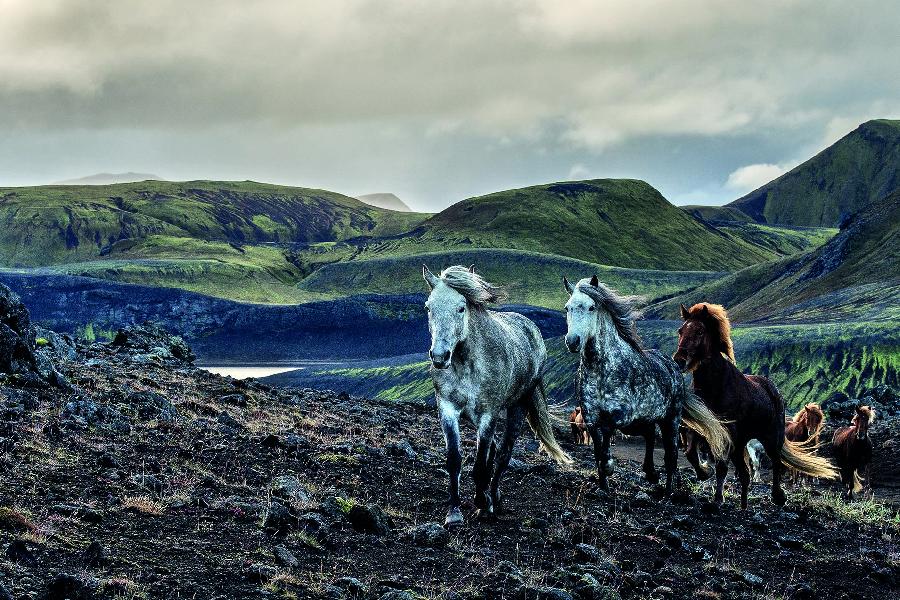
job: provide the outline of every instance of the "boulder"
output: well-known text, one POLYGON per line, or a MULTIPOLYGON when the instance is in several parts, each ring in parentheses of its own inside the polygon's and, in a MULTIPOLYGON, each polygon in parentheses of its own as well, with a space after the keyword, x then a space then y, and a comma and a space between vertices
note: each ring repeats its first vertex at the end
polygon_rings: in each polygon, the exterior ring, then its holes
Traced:
POLYGON ((111 343, 111 346, 120 348, 133 354, 166 362, 178 362, 192 364, 196 358, 191 349, 180 336, 172 335, 158 325, 148 322, 141 325, 129 326, 119 330, 111 343))

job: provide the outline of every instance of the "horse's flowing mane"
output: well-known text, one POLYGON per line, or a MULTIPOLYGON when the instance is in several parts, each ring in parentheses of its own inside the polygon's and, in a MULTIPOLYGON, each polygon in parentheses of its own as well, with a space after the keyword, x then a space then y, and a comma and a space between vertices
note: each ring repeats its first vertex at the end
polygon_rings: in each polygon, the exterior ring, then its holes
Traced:
POLYGON ((501 287, 488 282, 479 275, 462 266, 457 265, 446 268, 441 272, 439 277, 447 286, 463 295, 468 303, 476 307, 482 308, 489 304, 496 304, 506 299, 506 293, 501 287))
POLYGON ((582 282, 577 285, 578 290, 590 297, 598 307, 603 309, 610 314, 613 323, 620 337, 640 354, 644 352, 643 345, 635 326, 635 321, 643 315, 637 307, 644 302, 644 298, 640 296, 628 296, 620 295, 614 290, 599 282, 596 286, 582 282))
POLYGON ((727 357, 734 364, 735 359, 731 334, 731 328, 726 309, 721 305, 705 303, 699 303, 692 306, 689 310, 689 318, 704 320, 713 330, 713 334, 716 339, 715 349, 727 357), (704 316, 704 306, 707 310, 704 316))

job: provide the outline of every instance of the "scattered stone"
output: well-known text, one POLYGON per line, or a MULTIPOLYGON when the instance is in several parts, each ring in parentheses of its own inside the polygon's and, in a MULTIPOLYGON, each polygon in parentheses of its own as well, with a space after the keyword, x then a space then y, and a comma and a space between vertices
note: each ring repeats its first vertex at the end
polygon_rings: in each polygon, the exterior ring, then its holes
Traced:
POLYGON ((762 587, 764 584, 764 580, 760 577, 748 571, 742 572, 742 579, 748 584, 754 587, 762 587))
POLYGON ((274 577, 277 573, 275 568, 259 563, 251 563, 244 568, 244 578, 251 583, 262 583, 274 577))
POLYGON ((392 528, 392 520, 378 505, 369 505, 353 504, 346 516, 355 530, 381 536, 389 534, 392 528))
POLYGON ((392 590, 382 594, 379 598, 379 600, 415 600, 415 596, 408 591, 402 590, 392 590))
POLYGON ((408 440, 404 440, 406 439, 388 444, 385 448, 386 452, 390 456, 406 458, 406 459, 413 460, 417 458, 417 454, 408 440))
POLYGON ((574 600, 571 594, 562 589, 551 587, 538 587, 526 586, 525 590, 524 590, 526 598, 532 598, 535 600, 574 600))
POLYGON ((273 480, 270 488, 272 496, 288 500, 294 502, 309 502, 309 497, 300 482, 297 476, 291 474, 277 475, 273 480))
POLYGON ((98 567, 106 564, 107 560, 106 552, 102 546, 98 541, 94 540, 85 550, 82 555, 82 562, 84 566, 89 568, 94 567, 98 567))
POLYGON ((300 563, 296 556, 283 546, 276 546, 273 553, 276 561, 279 565, 289 568, 296 568, 300 563))
POLYGON ((417 526, 411 529, 409 533, 411 539, 416 545, 428 547, 439 547, 444 546, 448 543, 450 538, 449 533, 440 523, 434 522, 429 522, 417 526))
POLYGON ((267 512, 264 522, 264 528, 280 532, 286 532, 296 525, 297 520, 292 513, 291 509, 280 502, 276 501, 272 501, 267 512))
POLYGON ((594 562, 602 557, 602 553, 596 546, 585 543, 580 543, 576 545, 575 552, 575 559, 584 562, 594 562))
POLYGON ((60 573, 52 580, 47 589, 44 600, 92 600, 96 597, 95 592, 96 584, 92 581, 87 581, 70 574, 64 573, 60 573))
POLYGON ((151 323, 145 323, 137 326, 130 326, 119 330, 111 343, 111 346, 131 351, 136 354, 140 352, 159 358, 166 362, 173 361, 191 364, 196 358, 190 348, 180 336, 171 335, 159 326, 151 323))
POLYGON ((14 540, 8 546, 5 553, 6 557, 12 561, 18 563, 32 566, 36 565, 38 561, 28 548, 26 543, 22 540, 14 540))
POLYGON ((131 393, 126 397, 125 402, 135 410, 138 418, 145 421, 150 420, 156 420, 166 422, 170 422, 176 420, 178 415, 177 411, 173 404, 166 398, 160 394, 150 391, 140 391, 131 393))
POLYGON ((358 579, 351 577, 344 577, 337 580, 333 583, 333 586, 343 591, 353 599, 362 598, 369 594, 369 588, 358 579))
POLYGON ((226 411, 219 412, 219 414, 217 419, 219 423, 225 427, 232 429, 241 429, 242 425, 233 417, 226 411))

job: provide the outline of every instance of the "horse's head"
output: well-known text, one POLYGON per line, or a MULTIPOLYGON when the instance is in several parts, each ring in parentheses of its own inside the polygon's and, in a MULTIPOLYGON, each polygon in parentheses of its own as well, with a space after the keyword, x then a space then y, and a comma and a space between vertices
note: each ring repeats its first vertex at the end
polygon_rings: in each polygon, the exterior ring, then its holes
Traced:
MULTIPOLYGON (((423 276, 431 291, 425 305, 428 315, 428 321, 431 338, 429 357, 433 366, 438 369, 444 369, 450 365, 453 351, 467 337, 470 307, 464 295, 449 285, 443 278, 435 275, 423 264, 423 276)), ((469 271, 474 274, 474 265, 469 271)))
POLYGON ((597 305, 596 301, 581 289, 583 285, 597 287, 599 283, 597 276, 583 279, 573 286, 567 278, 563 278, 564 286, 570 297, 565 306, 567 323, 567 333, 565 337, 565 344, 571 353, 582 353, 587 345, 588 341, 596 337, 597 331, 599 325, 597 305))
POLYGON ((708 317, 708 309, 705 304, 698 314, 692 314, 685 306, 681 304, 681 316, 684 322, 678 330, 679 338, 678 347, 672 358, 683 371, 688 372, 692 371, 704 360, 712 356, 713 350, 710 333, 706 323, 706 317, 708 317))
POLYGON ((823 423, 825 419, 824 413, 819 405, 815 403, 808 403, 803 410, 803 418, 805 421, 806 426, 810 433, 815 433, 823 423))
POLYGON ((856 408, 856 413, 852 421, 856 429, 856 435, 858 439, 863 440, 867 439, 869 427, 875 418, 875 411, 869 406, 860 406, 856 408))

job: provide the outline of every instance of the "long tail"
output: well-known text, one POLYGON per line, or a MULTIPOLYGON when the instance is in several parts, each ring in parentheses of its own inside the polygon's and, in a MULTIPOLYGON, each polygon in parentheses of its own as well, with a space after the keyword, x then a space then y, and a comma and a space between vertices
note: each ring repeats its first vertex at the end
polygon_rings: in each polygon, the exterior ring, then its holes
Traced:
POLYGON ((784 465, 808 476, 829 479, 839 479, 839 473, 830 461, 812 453, 812 449, 800 442, 795 442, 785 439, 781 452, 781 460, 784 465))
POLYGON ((552 458, 557 462, 563 464, 569 464, 573 462, 571 458, 559 445, 555 438, 553 431, 551 417, 548 410, 544 385, 542 381, 536 387, 532 396, 532 403, 527 407, 526 420, 548 454, 552 458))
POLYGON ((688 427, 706 440, 715 461, 726 460, 731 450, 732 442, 728 432, 713 412, 694 393, 686 391, 682 417, 682 422, 688 427))
POLYGON ((853 486, 852 491, 857 494, 863 490, 863 486, 862 481, 857 471, 853 471, 853 486))

